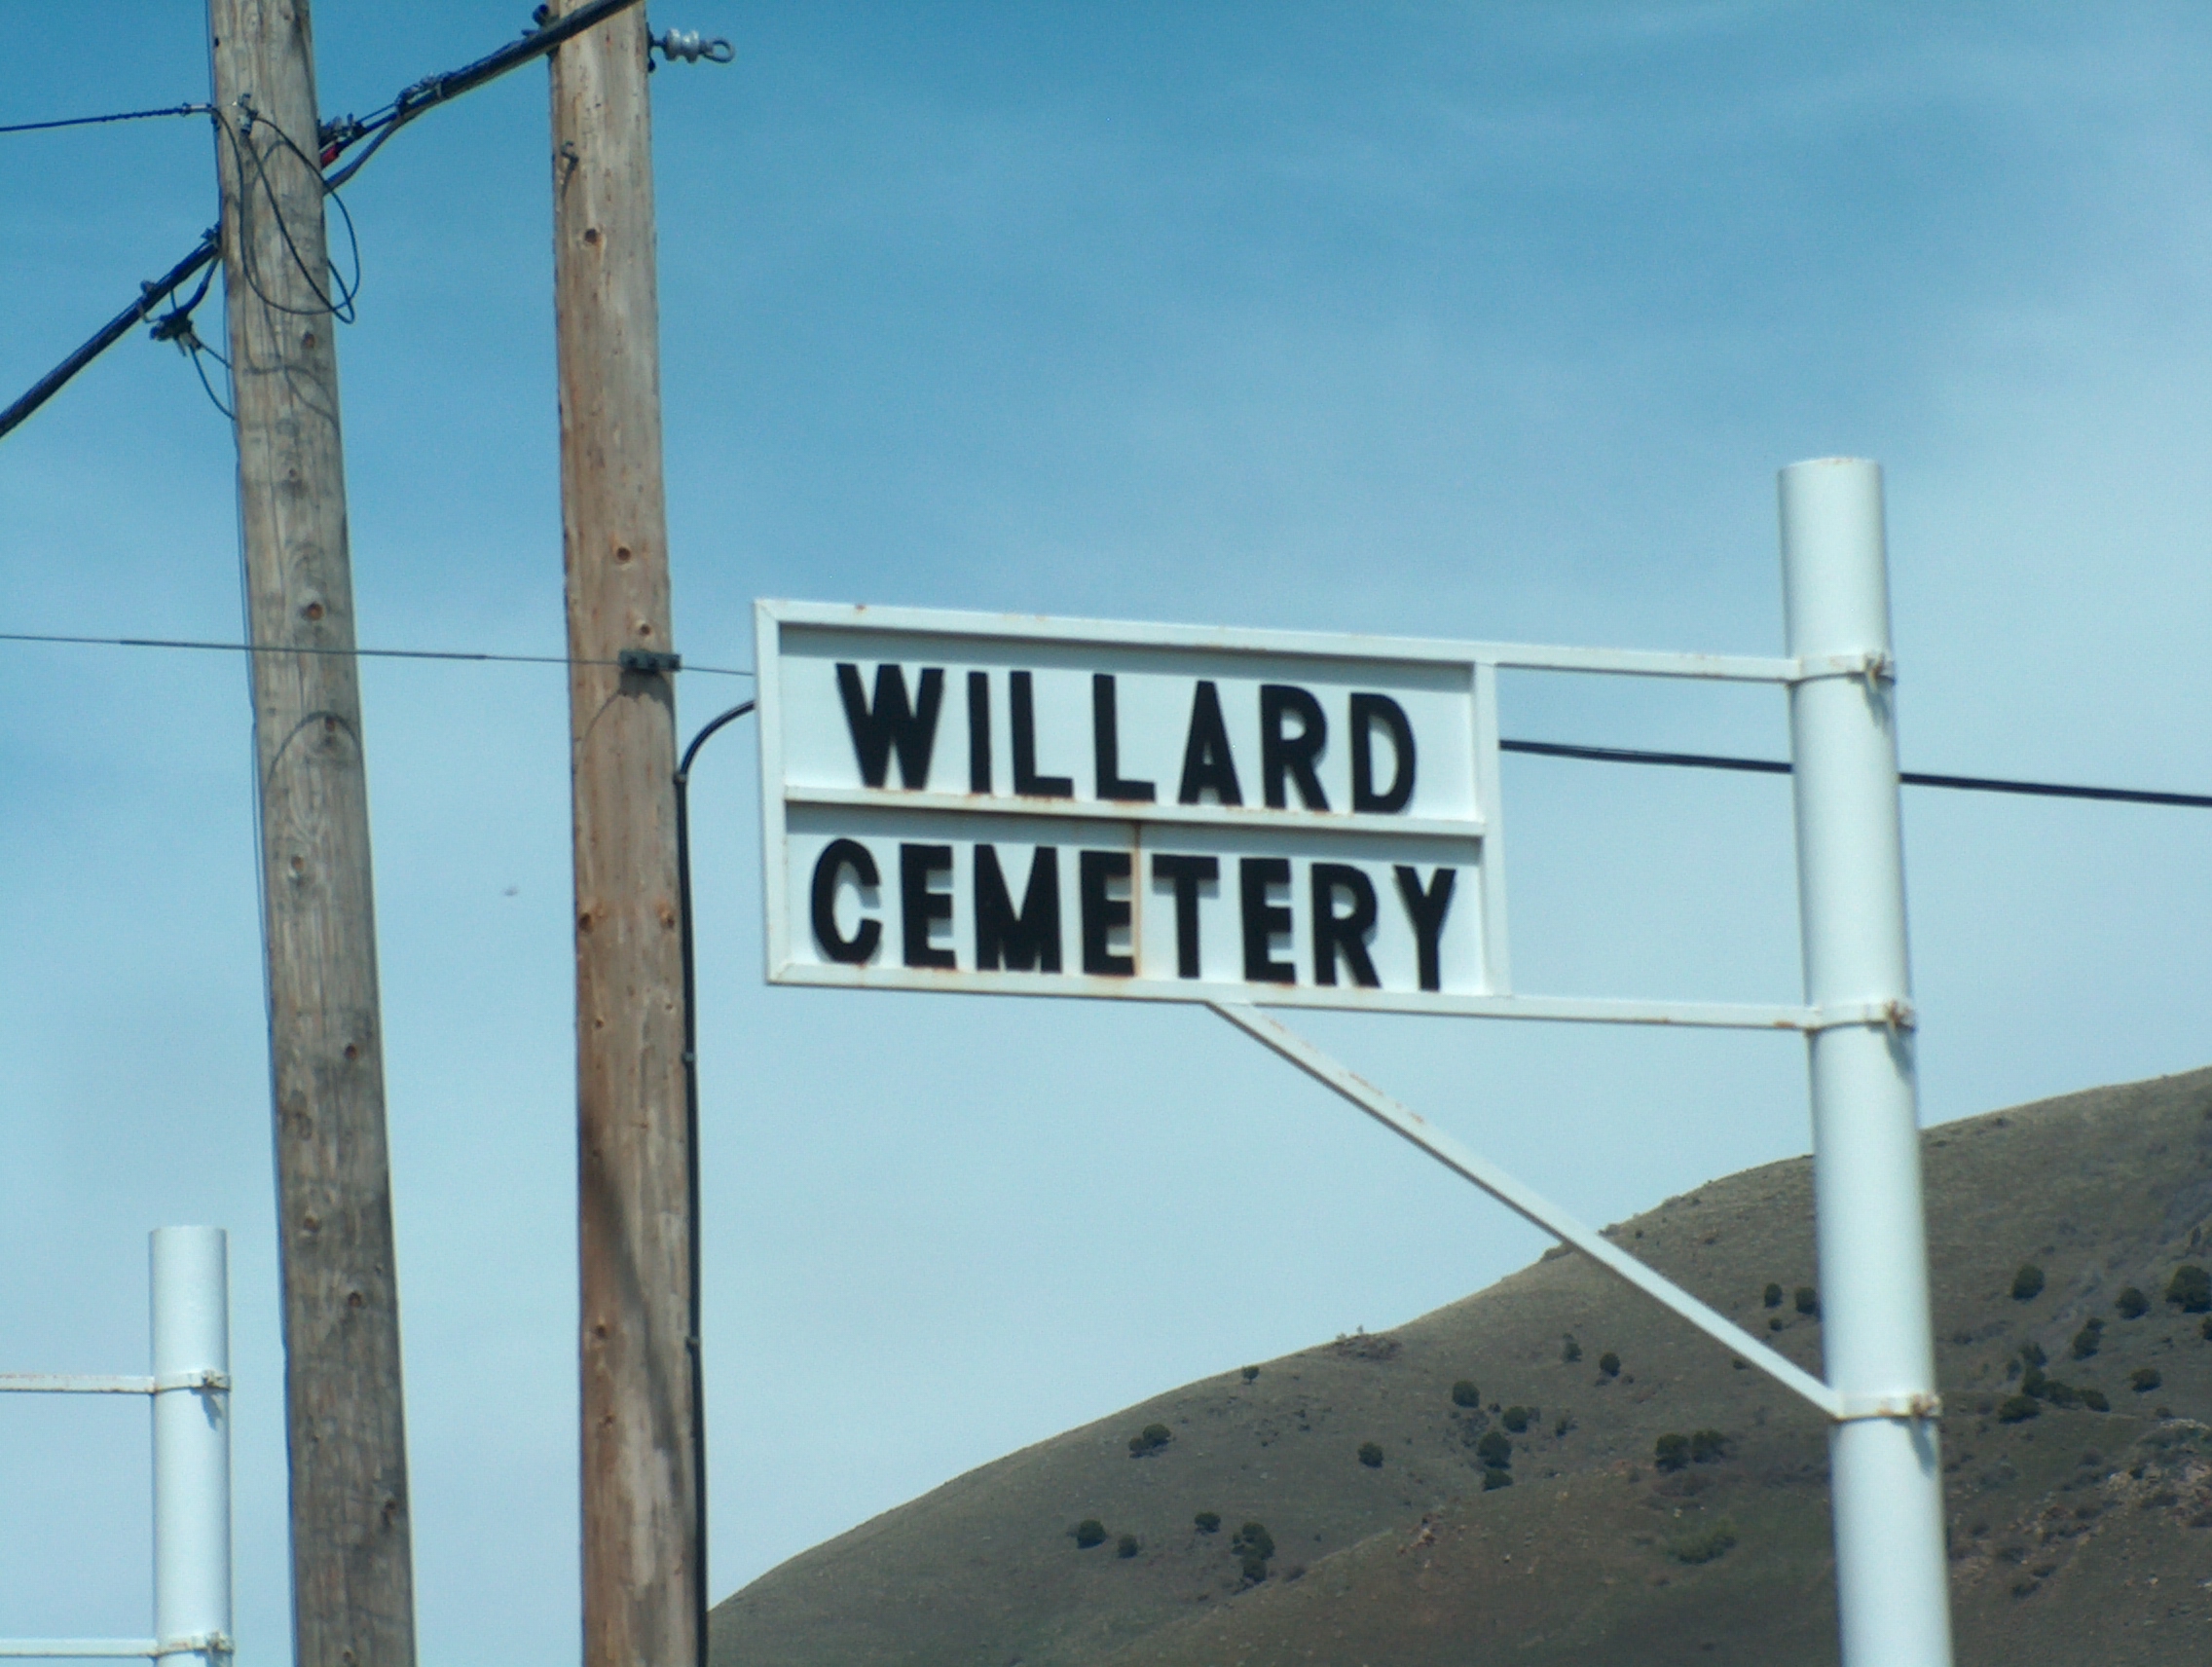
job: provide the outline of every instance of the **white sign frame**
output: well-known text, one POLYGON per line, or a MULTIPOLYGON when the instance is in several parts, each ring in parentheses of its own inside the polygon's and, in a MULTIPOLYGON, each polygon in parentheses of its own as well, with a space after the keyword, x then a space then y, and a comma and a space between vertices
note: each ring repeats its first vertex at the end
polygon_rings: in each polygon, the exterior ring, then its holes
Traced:
POLYGON ((1520 993, 1511 986, 1496 720, 1496 674, 1501 668, 1789 685, 1807 675, 1800 659, 1543 647, 1061 618, 761 600, 756 612, 766 979, 780 984, 1353 1010, 1448 1016, 1792 1030, 1862 1020, 1868 1015, 1798 1004, 1661 1000, 1520 993), (1232 839, 1380 840, 1472 852, 1482 968, 1478 989, 1372 988, 1095 975, 1078 971, 1007 973, 910 967, 883 955, 870 964, 836 964, 795 951, 808 923, 794 905, 793 823, 842 812, 859 819, 926 818, 941 831, 982 818, 1008 823, 1039 818, 1073 829, 1123 830, 1134 850, 1149 829, 1187 829, 1232 839), (1002 664, 1012 649, 1034 648, 1041 658, 1103 670, 1186 657, 1202 668, 1309 666, 1343 682, 1351 667, 1374 672, 1373 683, 1462 678, 1472 804, 1450 818, 1101 800, 1093 796, 1048 798, 926 788, 875 787, 792 781, 788 725, 796 718, 788 662, 825 658, 793 652, 807 640, 844 642, 866 679, 878 664, 982 658, 1002 664))

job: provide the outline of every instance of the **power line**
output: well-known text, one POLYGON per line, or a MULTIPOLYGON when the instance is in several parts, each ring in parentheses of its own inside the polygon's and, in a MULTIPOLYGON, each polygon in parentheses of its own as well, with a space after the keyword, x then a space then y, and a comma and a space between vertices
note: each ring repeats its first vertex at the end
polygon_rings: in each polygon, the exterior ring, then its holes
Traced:
MULTIPOLYGON (((1903 785, 1988 793, 2212 809, 2212 796, 1933 773, 1899 771, 1899 781, 1903 785)), ((1500 739, 1499 751, 1576 759, 1786 775, 1793 772, 1788 760, 1589 746, 1553 742, 1500 739)))
MULTIPOLYGON (((553 665, 619 665, 632 670, 679 670, 718 676, 756 677, 754 670, 682 663, 669 668, 651 654, 614 660, 476 651, 251 645, 199 640, 152 639, 0 632, 0 642, 238 652, 351 654, 356 657, 553 665)), ((1900 770, 1901 785, 1951 790, 2177 807, 2212 809, 2212 795, 2204 795, 1900 770)), ((1582 760, 1781 775, 1793 773, 1788 760, 1500 738, 1500 752, 1582 760)), ((749 704, 726 716, 738 716, 749 704)))
POLYGON ((285 653, 346 655, 350 657, 574 666, 614 666, 637 671, 687 671, 719 676, 754 677, 753 670, 682 663, 680 657, 642 651, 608 660, 480 651, 346 648, 307 645, 259 645, 198 640, 152 639, 0 632, 0 642, 256 653, 285 653))
POLYGON ((165 117, 176 117, 207 113, 211 107, 203 103, 184 103, 176 106, 85 117, 71 118, 0 126, 0 134, 55 130, 165 117))
MULTIPOLYGON (((540 7, 541 25, 516 41, 459 69, 416 82, 365 121, 348 117, 320 124, 315 160, 326 168, 353 144, 368 139, 367 148, 350 164, 325 177, 324 191, 331 194, 348 182, 391 134, 430 109, 549 53, 569 39, 638 4, 642 0, 590 0, 560 19, 546 19, 540 7)), ((199 247, 155 284, 142 285, 140 302, 121 313, 0 414, 0 438, 9 433, 149 313, 160 302, 218 255, 220 227, 207 232, 199 247)), ((200 105, 25 126, 29 128, 68 126, 166 114, 209 113, 210 106, 200 105)), ((300 147, 280 134, 295 152, 300 147)))

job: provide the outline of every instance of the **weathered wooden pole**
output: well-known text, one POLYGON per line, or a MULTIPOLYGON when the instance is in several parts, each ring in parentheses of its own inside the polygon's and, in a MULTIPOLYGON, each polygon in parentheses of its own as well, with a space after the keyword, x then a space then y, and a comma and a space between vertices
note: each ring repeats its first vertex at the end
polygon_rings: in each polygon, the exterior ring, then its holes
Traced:
POLYGON ((691 1301, 692 1270, 674 788, 675 717, 658 371, 655 241, 645 22, 642 7, 622 13, 559 47, 552 59, 552 155, 563 507, 570 655, 577 1019, 583 1627, 585 1667, 693 1667, 703 1659, 704 1574, 698 1523, 700 1428, 691 1301))
POLYGON ((250 637, 271 1047, 285 1355, 295 1654, 299 1667, 410 1667, 415 1658, 411 1539, 368 820, 339 411, 309 12, 306 0, 209 0, 225 273, 250 637))

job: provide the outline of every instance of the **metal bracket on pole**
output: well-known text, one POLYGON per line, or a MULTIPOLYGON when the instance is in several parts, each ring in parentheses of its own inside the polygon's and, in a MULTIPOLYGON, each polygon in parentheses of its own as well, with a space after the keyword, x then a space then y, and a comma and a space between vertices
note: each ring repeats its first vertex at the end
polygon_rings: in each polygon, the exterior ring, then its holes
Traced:
POLYGON ((1832 1416, 1837 1424, 1873 1420, 1934 1421, 1942 1418, 1941 1395, 1931 1392, 1915 1392, 1910 1394, 1867 1395, 1849 1394, 1840 1396, 1841 1408, 1832 1416))
POLYGON ((1811 1009, 1812 1017, 1801 1028, 1810 1032, 1861 1025, 1874 1025, 1893 1031, 1913 1030, 1917 1025, 1917 1014, 1912 1002, 1901 997, 1884 1000, 1827 1003, 1811 1009))
POLYGON ((1873 649, 1847 653, 1802 656, 1797 659, 1797 673, 1787 682, 1795 685, 1829 678, 1848 678, 1863 681, 1871 687, 1878 684, 1896 682, 1897 669, 1895 657, 1888 649, 1873 649))
POLYGON ((1870 1417, 1934 1417, 1933 1405, 1917 1411, 1881 1402, 1881 1410, 1862 1410, 1862 1403, 1850 1404, 1820 1380, 1575 1219, 1571 1215, 1463 1146, 1370 1084, 1304 1037, 1247 1004, 1211 1001, 1215 1013, 1534 1225, 1594 1259, 1604 1269, 1657 1301, 1804 1399, 1832 1422, 1870 1417))

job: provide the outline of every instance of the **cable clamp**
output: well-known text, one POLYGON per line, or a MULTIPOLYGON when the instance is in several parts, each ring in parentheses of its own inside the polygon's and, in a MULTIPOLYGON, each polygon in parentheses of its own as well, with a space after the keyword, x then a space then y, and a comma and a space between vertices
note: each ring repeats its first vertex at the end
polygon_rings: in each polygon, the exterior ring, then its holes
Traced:
POLYGON ((1943 1409, 1940 1395, 1934 1391, 1921 1391, 1908 1394, 1848 1395, 1839 1396, 1831 1418, 1833 1422, 1842 1423, 1876 1420, 1904 1420, 1916 1422, 1930 1422, 1941 1419, 1943 1409))
POLYGON ((624 648, 617 653, 617 664, 622 671, 646 675, 664 675, 682 670, 682 656, 678 653, 637 648, 624 648))

